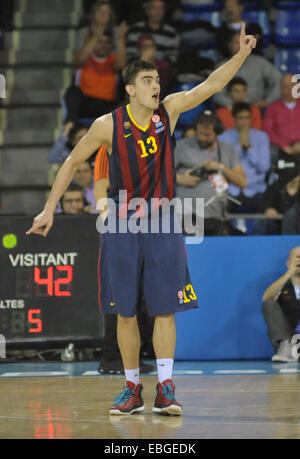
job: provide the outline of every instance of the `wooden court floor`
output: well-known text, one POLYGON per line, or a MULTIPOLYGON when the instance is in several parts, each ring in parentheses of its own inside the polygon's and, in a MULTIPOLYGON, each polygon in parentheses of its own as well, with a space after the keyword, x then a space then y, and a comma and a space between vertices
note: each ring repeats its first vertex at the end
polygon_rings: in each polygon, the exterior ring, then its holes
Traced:
POLYGON ((300 439, 300 375, 294 375, 200 376, 175 376, 176 398, 183 404, 183 417, 165 417, 151 414, 157 380, 155 376, 142 376, 141 381, 144 387, 145 413, 128 416, 109 416, 108 411, 114 399, 123 388, 123 377, 119 376, 104 377, 28 378, 5 378, 0 381, 1 408, 0 413, 0 439, 20 438, 27 439, 146 439, 238 439, 242 438, 263 439, 300 439))

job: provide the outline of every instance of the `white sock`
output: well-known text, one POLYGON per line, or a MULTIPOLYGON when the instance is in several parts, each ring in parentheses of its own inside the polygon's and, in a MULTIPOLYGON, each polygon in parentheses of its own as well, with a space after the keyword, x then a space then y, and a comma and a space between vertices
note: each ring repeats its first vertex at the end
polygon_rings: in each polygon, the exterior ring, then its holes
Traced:
POLYGON ((172 359, 157 359, 156 361, 157 363, 158 379, 160 383, 168 379, 172 379, 173 365, 174 360, 172 359))
POLYGON ((125 377, 126 381, 130 381, 134 383, 135 385, 139 384, 139 368, 135 369, 124 369, 125 375, 125 377))

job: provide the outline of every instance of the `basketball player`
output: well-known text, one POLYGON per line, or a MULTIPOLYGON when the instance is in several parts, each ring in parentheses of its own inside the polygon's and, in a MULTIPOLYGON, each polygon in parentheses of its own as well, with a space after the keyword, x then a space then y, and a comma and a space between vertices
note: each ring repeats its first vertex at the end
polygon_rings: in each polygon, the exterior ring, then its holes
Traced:
MULTIPOLYGON (((25 234, 37 233, 46 237, 53 223, 53 213, 61 196, 71 181, 80 164, 105 143, 109 152, 110 189, 109 196, 118 204, 119 190, 127 190, 128 203, 132 198, 144 198, 147 202, 152 198, 173 198, 175 193, 174 146, 172 137, 179 114, 195 107, 225 87, 242 65, 256 45, 255 37, 246 35, 244 23, 241 30, 239 53, 214 72, 202 83, 191 90, 169 95, 160 103, 160 92, 159 75, 155 65, 142 61, 134 61, 123 72, 124 84, 130 100, 129 104, 97 119, 66 160, 59 171, 44 209, 34 220, 32 228, 25 234)), ((140 281, 143 281, 145 298, 149 314, 155 317, 153 336, 153 345, 157 360, 158 380, 153 412, 161 414, 182 415, 182 408, 175 398, 175 388, 172 375, 176 336, 174 313, 197 307, 196 296, 189 279, 182 235, 174 232, 167 234, 128 233, 104 233, 101 239, 101 253, 100 274, 105 272, 101 286, 101 301, 104 313, 118 313, 117 337, 125 372, 125 388, 115 400, 109 414, 130 414, 143 411, 142 386, 139 381, 139 358, 140 338, 135 311, 140 281)), ((120 223, 120 213, 115 220, 120 223)))

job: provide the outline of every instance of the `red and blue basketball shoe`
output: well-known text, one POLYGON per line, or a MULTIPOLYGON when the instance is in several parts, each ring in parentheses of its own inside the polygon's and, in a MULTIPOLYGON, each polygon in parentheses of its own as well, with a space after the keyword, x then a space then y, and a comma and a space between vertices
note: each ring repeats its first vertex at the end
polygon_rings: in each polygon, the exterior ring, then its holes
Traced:
POLYGON ((156 392, 157 390, 154 406, 152 410, 153 413, 158 413, 164 415, 175 415, 180 416, 182 413, 182 408, 180 404, 176 401, 175 396, 175 386, 172 380, 169 379, 162 382, 164 383, 158 383, 156 387, 156 392))
POLYGON ((144 412, 144 402, 142 396, 143 386, 140 384, 135 385, 132 381, 126 381, 125 388, 118 397, 114 401, 114 406, 110 409, 109 414, 112 415, 127 415, 132 414, 138 412, 144 412))

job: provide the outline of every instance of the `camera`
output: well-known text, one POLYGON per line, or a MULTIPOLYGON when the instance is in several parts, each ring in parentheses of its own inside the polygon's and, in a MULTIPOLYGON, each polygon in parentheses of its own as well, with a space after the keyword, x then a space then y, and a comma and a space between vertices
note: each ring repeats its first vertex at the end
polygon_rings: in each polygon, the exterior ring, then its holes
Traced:
POLYGON ((203 180, 208 180, 209 176, 212 174, 216 173, 216 170, 208 170, 204 168, 200 167, 198 167, 192 171, 190 175, 198 177, 202 179, 203 180))

